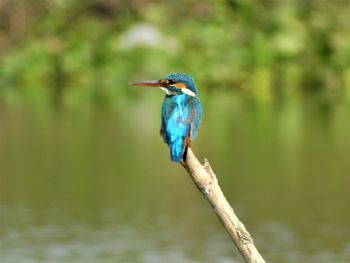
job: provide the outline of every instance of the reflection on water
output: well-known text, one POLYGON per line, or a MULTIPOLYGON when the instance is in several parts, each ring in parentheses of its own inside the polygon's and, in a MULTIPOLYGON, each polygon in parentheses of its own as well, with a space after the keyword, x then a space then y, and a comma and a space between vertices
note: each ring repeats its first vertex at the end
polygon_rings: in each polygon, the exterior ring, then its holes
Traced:
MULTIPOLYGON (((237 253, 233 253, 230 243, 222 231, 215 229, 205 231, 206 236, 201 238, 187 235, 195 222, 181 222, 174 226, 174 221, 167 215, 153 215, 154 223, 144 225, 143 217, 138 214, 138 222, 129 223, 128 220, 118 220, 118 214, 124 211, 110 211, 101 216, 101 224, 81 222, 62 217, 63 211, 52 211, 48 213, 46 221, 38 224, 32 211, 24 208, 17 207, 9 209, 2 207, 1 212, 4 217, 4 223, 0 238, 1 252, 1 262, 240 262, 237 253)), ((261 224, 255 232, 255 240, 265 252, 267 257, 285 262, 347 262, 350 256, 350 242, 344 244, 337 253, 331 249, 318 250, 322 242, 321 238, 328 238, 328 234, 321 233, 313 238, 308 237, 304 241, 302 236, 282 222, 270 222, 261 224), (314 250, 318 252, 307 253, 314 250), (267 244, 264 240, 268 240, 267 244)), ((349 238, 345 234, 337 233, 334 238, 349 238)))
MULTIPOLYGON (((151 94, 145 100, 133 102, 124 110, 95 110, 51 112, 47 110, 10 106, 0 108, 0 205, 1 221, 0 236, 1 262, 224 262, 240 261, 238 254, 232 247, 229 239, 206 203, 192 185, 182 168, 169 162, 168 150, 158 137, 160 96, 151 94)), ((219 178, 223 190, 252 235, 265 258, 270 262, 350 262, 350 213, 348 208, 350 201, 350 112, 349 105, 340 103, 326 107, 318 100, 292 98, 280 104, 253 103, 246 98, 235 96, 229 98, 225 96, 204 100, 205 112, 203 125, 194 147, 199 157, 208 157, 219 178)))
POLYGON ((19 222, 5 225, 6 229, 2 234, 1 242, 3 262, 197 262, 233 262, 230 258, 232 253, 230 247, 226 244, 225 236, 211 231, 207 238, 200 241, 196 238, 196 242, 188 239, 187 232, 191 232, 190 224, 181 222, 175 227, 171 219, 166 215, 156 215, 152 224, 145 225, 143 216, 136 213, 138 219, 131 223, 126 220, 118 220, 118 212, 122 213, 124 211, 111 211, 101 216, 102 224, 76 222, 68 219, 57 220, 56 215, 60 218, 62 211, 53 211, 45 223, 37 224, 31 211, 19 207, 10 209, 2 207, 2 211, 7 218, 12 221, 19 216, 23 219, 19 222))

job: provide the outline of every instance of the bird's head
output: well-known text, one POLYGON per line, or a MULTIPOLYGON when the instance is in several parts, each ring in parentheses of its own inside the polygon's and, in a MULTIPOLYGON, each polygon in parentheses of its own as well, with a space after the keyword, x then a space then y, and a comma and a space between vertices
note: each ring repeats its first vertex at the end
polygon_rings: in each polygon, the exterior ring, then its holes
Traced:
POLYGON ((158 87, 166 92, 167 95, 171 96, 185 94, 193 97, 197 96, 197 90, 193 79, 190 75, 182 73, 172 73, 165 76, 159 80, 148 80, 144 81, 132 82, 129 84, 136 86, 141 86, 158 87))

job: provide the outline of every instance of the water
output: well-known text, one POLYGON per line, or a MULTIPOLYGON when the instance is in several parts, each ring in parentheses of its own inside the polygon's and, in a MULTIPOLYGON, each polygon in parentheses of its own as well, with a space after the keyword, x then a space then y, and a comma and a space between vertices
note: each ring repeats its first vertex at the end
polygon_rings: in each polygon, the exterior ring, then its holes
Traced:
MULTIPOLYGON (((94 108, 57 110, 21 105, 3 104, 0 108, 0 206, 1 219, 0 238, 0 262, 180 262, 241 262, 238 254, 207 203, 196 190, 182 167, 169 162, 168 150, 158 137, 161 94, 151 93, 131 102, 122 109, 94 108)), ((316 97, 293 97, 277 103, 255 102, 248 98, 234 94, 216 94, 204 99, 204 120, 199 136, 194 145, 194 150, 200 158, 208 158, 228 199, 254 238, 256 245, 268 262, 350 262, 350 121, 350 108, 347 102, 332 103, 316 97)))

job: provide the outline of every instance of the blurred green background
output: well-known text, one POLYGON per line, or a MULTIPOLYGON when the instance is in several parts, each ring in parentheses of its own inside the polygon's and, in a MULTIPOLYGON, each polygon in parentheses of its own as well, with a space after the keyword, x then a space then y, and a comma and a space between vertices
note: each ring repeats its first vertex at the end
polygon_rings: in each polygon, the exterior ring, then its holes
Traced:
POLYGON ((168 149, 159 139, 160 107, 164 94, 160 91, 129 87, 129 81, 159 78, 171 72, 187 72, 195 78, 204 107, 203 123, 193 149, 200 158, 208 157, 228 199, 255 239, 255 243, 268 262, 350 262, 350 3, 346 0, 283 0, 249 1, 237 0, 201 1, 114 0, 65 0, 0 0, 0 262, 221 262, 240 262, 240 258, 209 206, 193 186, 182 167, 169 162, 168 149))

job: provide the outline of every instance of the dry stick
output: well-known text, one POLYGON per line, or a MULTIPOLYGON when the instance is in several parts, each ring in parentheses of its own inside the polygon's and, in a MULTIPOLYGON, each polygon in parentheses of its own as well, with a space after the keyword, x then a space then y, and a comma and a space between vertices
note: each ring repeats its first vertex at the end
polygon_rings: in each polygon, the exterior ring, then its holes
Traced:
POLYGON ((236 215, 224 195, 218 183, 217 178, 212 169, 209 163, 206 159, 204 165, 201 164, 196 157, 190 147, 187 150, 186 159, 182 164, 188 172, 196 186, 208 200, 216 214, 225 228, 246 263, 263 263, 265 261, 260 254, 254 244, 251 236, 243 224, 236 215))

